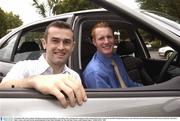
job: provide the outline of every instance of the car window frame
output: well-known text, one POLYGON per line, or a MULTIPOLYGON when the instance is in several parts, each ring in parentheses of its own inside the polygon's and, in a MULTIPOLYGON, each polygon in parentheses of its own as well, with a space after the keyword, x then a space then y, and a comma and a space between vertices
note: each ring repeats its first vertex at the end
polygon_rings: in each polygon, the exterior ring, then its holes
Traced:
MULTIPOLYGON (((83 21, 88 20, 92 20, 93 22, 93 20, 97 21, 99 20, 95 15, 99 14, 98 13, 94 14, 96 13, 91 13, 92 14, 81 15, 76 15, 76 19, 74 27, 76 28, 73 28, 75 33, 75 39, 78 40, 76 44, 76 48, 74 52, 76 54, 71 56, 73 57, 71 58, 75 58, 75 61, 74 59, 70 61, 74 61, 72 63, 72 69, 73 69, 81 75, 79 76, 82 76, 81 59, 81 38, 82 40, 81 35, 84 33, 81 33, 82 29, 81 30, 83 21), (88 17, 92 15, 93 14, 94 17, 90 18, 88 17)), ((131 39, 134 40, 134 43, 137 44, 138 48, 139 51, 142 52, 140 55, 136 55, 137 57, 144 58, 150 58, 149 51, 146 51, 147 47, 146 48, 145 43, 141 42, 144 41, 138 37, 140 37, 137 33, 136 29, 138 28, 136 27, 140 28, 138 27, 140 26, 134 26, 135 28, 131 34, 135 34, 132 36, 135 36, 137 40, 131 39)), ((139 88, 146 89, 146 87, 144 86, 139 88)), ((153 90, 153 86, 149 88, 148 89, 152 88, 153 90)), ((122 90, 127 90, 125 89, 124 89, 122 90)), ((99 90, 98 88, 97 91, 99 90)), ((133 89, 135 89, 134 87, 133 89)), ((104 90, 103 88, 102 90, 104 90)))

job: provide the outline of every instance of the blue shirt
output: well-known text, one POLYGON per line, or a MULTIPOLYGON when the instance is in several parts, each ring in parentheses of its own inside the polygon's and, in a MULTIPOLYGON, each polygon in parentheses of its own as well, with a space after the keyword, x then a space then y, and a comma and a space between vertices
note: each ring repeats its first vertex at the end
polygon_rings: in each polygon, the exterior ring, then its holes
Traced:
POLYGON ((112 58, 109 58, 103 55, 99 52, 96 52, 91 60, 85 69, 83 73, 83 80, 88 88, 119 88, 120 86, 119 82, 116 77, 113 67, 111 63, 113 58, 117 64, 122 77, 127 87, 130 87, 141 86, 141 84, 136 83, 131 80, 128 75, 126 71, 123 63, 121 58, 116 54, 113 54, 112 58))

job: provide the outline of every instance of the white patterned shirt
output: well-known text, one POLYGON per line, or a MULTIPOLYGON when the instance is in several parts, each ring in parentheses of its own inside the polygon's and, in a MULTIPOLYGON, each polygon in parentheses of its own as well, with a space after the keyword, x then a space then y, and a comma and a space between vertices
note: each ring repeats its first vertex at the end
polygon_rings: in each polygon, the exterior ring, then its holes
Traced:
MULTIPOLYGON (((53 70, 47 62, 43 55, 42 54, 38 60, 30 60, 20 61, 13 66, 12 68, 3 79, 2 81, 13 80, 21 79, 29 77, 36 75, 44 75, 53 74, 53 70)), ((67 73, 73 76, 77 79, 80 80, 80 77, 78 73, 73 70, 69 68, 65 65, 63 72, 60 74, 64 74, 67 73)))

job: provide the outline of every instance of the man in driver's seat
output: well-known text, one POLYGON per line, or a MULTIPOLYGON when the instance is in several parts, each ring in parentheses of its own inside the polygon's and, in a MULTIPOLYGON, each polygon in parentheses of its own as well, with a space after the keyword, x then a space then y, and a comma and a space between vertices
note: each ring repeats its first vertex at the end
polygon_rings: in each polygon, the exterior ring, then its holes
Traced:
POLYGON ((126 71, 123 63, 121 58, 117 54, 113 53, 113 49, 115 44, 115 39, 113 33, 113 31, 109 24, 106 22, 99 22, 92 28, 92 32, 91 32, 93 44, 96 46, 97 50, 92 59, 89 63, 85 69, 83 73, 83 80, 84 80, 87 87, 88 88, 117 88, 121 87, 122 88, 131 87, 142 86, 141 84, 134 82, 130 79, 126 71))

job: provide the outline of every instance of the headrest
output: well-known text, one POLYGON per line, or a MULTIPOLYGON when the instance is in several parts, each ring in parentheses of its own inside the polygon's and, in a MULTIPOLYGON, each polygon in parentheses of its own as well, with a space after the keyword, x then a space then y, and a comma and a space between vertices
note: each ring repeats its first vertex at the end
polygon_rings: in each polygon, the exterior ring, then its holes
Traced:
POLYGON ((31 42, 24 42, 21 46, 18 52, 20 53, 32 51, 39 51, 40 49, 37 43, 33 41, 31 42))
POLYGON ((127 55, 132 54, 135 50, 135 48, 132 42, 130 41, 121 41, 118 46, 116 52, 118 55, 127 55))

